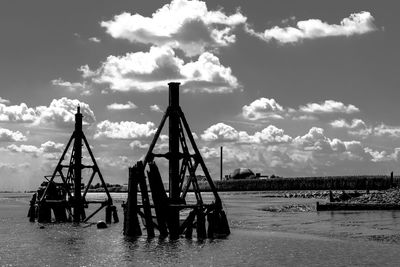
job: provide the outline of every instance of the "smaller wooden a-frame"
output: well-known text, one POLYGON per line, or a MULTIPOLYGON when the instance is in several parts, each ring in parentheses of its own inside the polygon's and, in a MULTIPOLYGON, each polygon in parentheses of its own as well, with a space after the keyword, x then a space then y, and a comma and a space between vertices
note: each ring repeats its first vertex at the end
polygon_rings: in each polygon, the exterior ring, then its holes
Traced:
POLYGON ((42 184, 42 188, 36 193, 36 197, 31 200, 30 220, 34 221, 36 216, 39 222, 51 222, 51 210, 53 210, 54 216, 56 221, 71 221, 71 217, 74 222, 86 222, 104 207, 106 207, 106 222, 111 224, 111 217, 113 214, 115 223, 118 219, 115 206, 113 206, 113 201, 89 144, 82 130, 82 120, 83 116, 80 112, 80 108, 78 105, 75 117, 75 129, 69 140, 53 173, 51 176, 44 176, 47 180, 42 184), (106 199, 102 200, 87 200, 86 197, 89 189, 97 173, 100 183, 106 194, 106 199), (91 165, 82 165, 82 147, 85 147, 89 155, 91 161, 91 165), (85 208, 91 203, 100 205, 100 207, 86 217, 85 208), (86 185, 82 182, 82 169, 91 169, 91 174, 86 185), (65 157, 71 149, 70 155, 69 164, 63 164, 65 157))

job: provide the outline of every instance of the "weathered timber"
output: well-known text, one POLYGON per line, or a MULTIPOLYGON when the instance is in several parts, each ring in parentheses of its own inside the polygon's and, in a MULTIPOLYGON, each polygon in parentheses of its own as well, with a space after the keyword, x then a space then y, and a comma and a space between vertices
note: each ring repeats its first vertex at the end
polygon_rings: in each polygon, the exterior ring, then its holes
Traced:
POLYGON ((158 168, 154 162, 150 162, 149 167, 150 171, 148 173, 149 182, 151 190, 153 202, 157 220, 158 229, 160 233, 160 236, 168 236, 167 222, 168 202, 168 197, 165 191, 161 176, 159 172, 158 168))
POLYGON ((148 238, 155 237, 151 210, 146 181, 145 178, 144 173, 144 169, 143 162, 139 161, 136 166, 136 173, 141 193, 142 199, 143 209, 144 213, 144 217, 146 225, 146 229, 148 238))
POLYGON ((137 213, 138 212, 137 201, 137 186, 138 186, 136 166, 129 168, 128 192, 127 202, 124 206, 124 227, 123 231, 124 235, 129 236, 138 236, 142 235, 137 213))

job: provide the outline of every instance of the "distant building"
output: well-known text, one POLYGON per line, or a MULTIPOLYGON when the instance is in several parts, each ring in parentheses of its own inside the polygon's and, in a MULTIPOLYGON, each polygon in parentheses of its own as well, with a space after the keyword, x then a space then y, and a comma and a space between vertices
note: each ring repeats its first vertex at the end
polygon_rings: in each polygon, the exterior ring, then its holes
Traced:
POLYGON ((258 179, 259 177, 260 176, 256 176, 253 171, 252 171, 248 168, 237 168, 228 176, 228 180, 232 180, 247 179, 258 179))

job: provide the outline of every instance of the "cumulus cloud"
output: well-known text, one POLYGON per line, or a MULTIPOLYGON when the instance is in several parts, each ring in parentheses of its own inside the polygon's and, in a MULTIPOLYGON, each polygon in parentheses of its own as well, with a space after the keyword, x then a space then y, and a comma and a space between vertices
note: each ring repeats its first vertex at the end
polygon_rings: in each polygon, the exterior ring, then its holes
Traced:
POLYGON ((325 135, 324 129, 317 127, 312 127, 306 135, 296 137, 292 140, 294 145, 303 149, 306 151, 311 151, 316 153, 316 155, 337 155, 339 160, 345 158, 355 160, 370 160, 370 156, 365 151, 364 147, 360 141, 343 141, 339 139, 335 138, 331 139, 326 136, 325 135))
POLYGON ((243 117, 250 120, 267 119, 282 119, 283 117, 284 108, 280 105, 272 98, 270 99, 262 97, 262 98, 256 100, 249 104, 242 107, 242 113, 243 117))
POLYGON ((149 148, 149 144, 144 144, 140 141, 139 140, 135 140, 128 145, 133 149, 137 148, 142 149, 147 149, 149 148))
POLYGON ((96 43, 100 43, 101 41, 99 38, 95 37, 91 37, 87 39, 90 41, 96 43))
POLYGON ((56 143, 52 141, 48 141, 42 144, 41 143, 40 150, 44 153, 61 153, 65 147, 65 145, 61 143, 56 143))
POLYGON ((300 106, 299 110, 306 113, 322 114, 333 113, 344 113, 349 114, 359 112, 359 108, 351 104, 347 105, 344 104, 344 103, 332 100, 325 100, 324 102, 320 103, 309 103, 305 106, 300 106))
POLYGON ((25 103, 21 103, 20 105, 13 105, 9 106, 0 103, 0 121, 5 122, 34 122, 37 117, 37 110, 33 108, 29 108, 25 103))
POLYGON ((21 132, 17 131, 12 131, 8 129, 2 128, 0 128, 0 142, 11 142, 26 141, 27 139, 21 132))
POLYGON ((373 134, 377 136, 381 136, 396 137, 400 137, 400 127, 392 126, 390 126, 383 124, 380 125, 373 128, 373 134))
POLYGON ((255 31, 247 25, 245 30, 252 35, 258 37, 258 38, 267 42, 274 40, 279 43, 283 44, 290 43, 296 43, 306 39, 313 39, 336 36, 346 36, 346 37, 365 34, 376 30, 376 26, 374 24, 374 18, 370 12, 364 11, 352 14, 348 17, 343 19, 339 24, 329 24, 318 19, 311 19, 297 22, 296 27, 280 27, 276 26, 272 28, 268 29, 261 33, 255 31))
POLYGON ((208 92, 211 93, 215 92, 219 93, 232 92, 240 87, 236 77, 232 75, 231 69, 222 65, 217 57, 209 52, 205 52, 200 55, 197 61, 192 61, 185 64, 183 60, 175 56, 175 52, 170 47, 151 47, 149 52, 144 52, 128 53, 124 56, 109 56, 97 70, 92 70, 86 65, 81 67, 80 70, 84 78, 90 78, 94 83, 103 84, 109 84, 111 90, 116 91, 138 91, 145 92, 166 89, 168 82, 173 81, 181 82, 186 91, 208 92))
POLYGON ((157 129, 154 123, 150 122, 143 124, 131 121, 111 122, 106 120, 97 124, 96 134, 95 132, 94 138, 100 138, 105 137, 103 138, 118 139, 130 139, 143 138, 147 138, 151 136, 155 133, 157 129))
POLYGON ((125 104, 113 103, 114 104, 107 105, 107 109, 110 110, 127 110, 136 109, 137 107, 133 102, 129 101, 125 104))
POLYGON ((364 121, 360 119, 353 119, 349 124, 346 120, 342 119, 338 119, 338 120, 333 121, 329 124, 334 128, 340 128, 347 129, 349 134, 354 135, 366 136, 370 134, 371 134, 372 130, 370 126, 369 128, 364 121))
POLYGON ((78 92, 82 95, 91 95, 92 93, 91 89, 89 88, 85 82, 81 83, 78 82, 72 83, 68 81, 64 81, 63 79, 59 78, 51 81, 51 84, 58 87, 66 89, 72 92, 78 92))
POLYGON ((292 138, 285 134, 283 130, 271 125, 265 128, 260 132, 256 132, 252 135, 244 131, 238 131, 231 126, 227 125, 223 123, 218 123, 207 128, 201 136, 202 140, 210 142, 234 142, 238 143, 259 144, 284 143, 290 142, 292 138))
POLYGON ((101 22, 101 26, 105 28, 107 33, 114 38, 129 40, 131 42, 150 44, 160 46, 167 46, 180 49, 188 56, 193 56, 201 54, 207 50, 227 46, 235 42, 236 37, 233 33, 235 26, 246 23, 246 17, 241 14, 238 10, 233 15, 227 15, 221 10, 212 11, 208 9, 204 1, 173 0, 170 4, 165 5, 153 13, 151 17, 146 17, 139 14, 132 14, 125 12, 115 16, 112 20, 101 22))
POLYGON ((33 108, 28 107, 24 102, 19 105, 14 105, 8 106, 0 103, 0 121, 7 122, 17 122, 32 123, 35 125, 43 125, 52 124, 55 126, 62 128, 73 126, 75 121, 75 114, 78 106, 80 106, 83 116, 83 122, 86 124, 92 124, 95 120, 94 112, 90 109, 89 105, 76 99, 69 99, 65 97, 59 99, 53 99, 49 106, 40 106, 33 108))
MULTIPOLYGON (((350 104, 346 105, 341 102, 332 100, 326 100, 321 103, 309 103, 296 109, 288 107, 287 108, 283 107, 273 98, 268 98, 262 97, 257 99, 248 105, 244 105, 242 108, 242 115, 245 119, 254 121, 257 120, 266 120, 290 118, 297 120, 318 120, 318 117, 325 114, 335 114, 339 113, 350 114, 360 111, 356 106, 350 104)), ((335 124, 339 122, 335 122, 335 124)))
POLYGON ((159 106, 155 104, 156 105, 151 105, 150 108, 150 110, 157 112, 158 112, 162 113, 163 111, 159 106))
POLYGON ((8 104, 10 101, 7 99, 3 99, 5 98, 0 97, 0 104, 8 104))
POLYGON ((36 157, 42 154, 46 154, 61 153, 63 150, 64 146, 65 145, 60 143, 56 143, 52 141, 47 141, 39 146, 39 147, 32 145, 20 145, 18 146, 14 144, 9 145, 7 148, 10 152, 29 154, 30 154, 36 157))
POLYGON ((34 122, 36 124, 53 124, 61 128, 69 127, 74 125, 75 121, 75 116, 78 106, 80 106, 80 111, 83 115, 83 124, 91 124, 95 122, 95 118, 94 113, 91 109, 89 105, 76 99, 69 99, 65 97, 59 99, 54 99, 48 107, 44 106, 40 106, 35 108, 37 116, 34 122))

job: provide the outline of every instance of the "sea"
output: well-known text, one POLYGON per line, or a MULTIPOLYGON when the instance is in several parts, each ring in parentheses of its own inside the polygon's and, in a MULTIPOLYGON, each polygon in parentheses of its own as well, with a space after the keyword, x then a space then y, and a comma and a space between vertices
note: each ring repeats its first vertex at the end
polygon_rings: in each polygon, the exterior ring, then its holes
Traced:
MULTIPOLYGON (((277 197, 270 192, 262 192, 224 192, 220 193, 230 223, 231 233, 227 238, 199 240, 195 238, 174 240, 156 238, 148 239, 145 234, 137 238, 127 238, 122 234, 123 226, 122 202, 126 200, 126 193, 113 193, 112 196, 119 212, 120 222, 111 224, 107 229, 97 229, 96 222, 105 218, 103 210, 88 223, 75 224, 71 223, 49 223, 45 224, 29 222, 27 215, 29 203, 32 194, 22 193, 0 193, 0 266, 400 266, 400 211, 331 211, 317 212, 314 207, 317 199, 289 198, 277 197)), ((102 193, 93 193, 87 198, 98 199, 105 198, 102 193)))

